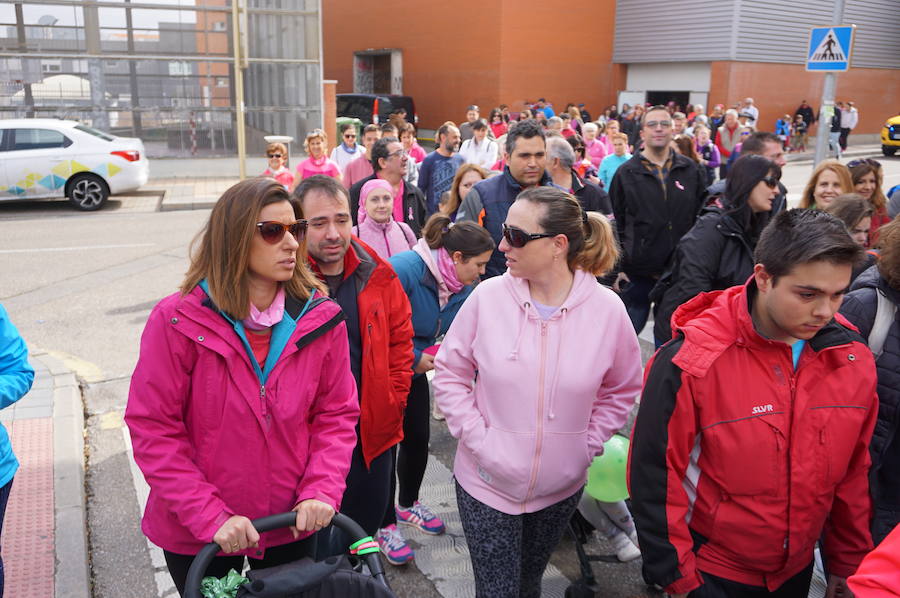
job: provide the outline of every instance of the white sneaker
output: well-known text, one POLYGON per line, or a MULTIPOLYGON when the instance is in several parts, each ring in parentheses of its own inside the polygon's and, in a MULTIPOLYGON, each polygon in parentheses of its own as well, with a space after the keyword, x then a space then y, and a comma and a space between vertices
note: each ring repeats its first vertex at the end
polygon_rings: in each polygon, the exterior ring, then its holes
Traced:
POLYGON ((622 562, 626 562, 634 560, 640 557, 641 553, 637 546, 627 534, 622 532, 615 535, 610 541, 616 553, 618 560, 622 562))
POLYGON ((432 408, 432 418, 437 421, 441 421, 446 420, 438 405, 435 401, 432 408))

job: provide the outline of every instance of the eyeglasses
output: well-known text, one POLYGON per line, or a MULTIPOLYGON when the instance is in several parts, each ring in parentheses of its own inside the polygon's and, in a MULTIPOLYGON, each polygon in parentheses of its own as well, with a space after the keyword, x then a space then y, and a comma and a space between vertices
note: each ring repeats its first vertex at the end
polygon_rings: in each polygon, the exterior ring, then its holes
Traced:
POLYGON ((762 177, 761 182, 765 183, 770 189, 775 189, 778 185, 779 181, 778 177, 771 176, 767 176, 763 178, 762 177))
POLYGON ((644 127, 652 129, 655 129, 659 127, 665 129, 671 128, 673 124, 671 120, 663 120, 661 121, 649 121, 644 124, 644 127))
POLYGON ((877 161, 873 159, 869 158, 859 159, 853 160, 847 163, 847 168, 852 168, 863 165, 869 165, 874 167, 880 169, 882 165, 877 161))
POLYGON ((556 236, 556 234, 548 233, 528 233, 518 228, 509 226, 504 224, 502 227, 502 236, 512 248, 521 248, 531 241, 543 238, 551 238, 556 236))
POLYGON ((280 153, 274 153, 270 154, 267 154, 267 157, 271 159, 272 158, 281 158, 284 156, 280 153))
POLYGON ((292 223, 286 224, 275 221, 268 221, 258 222, 256 226, 260 233, 264 241, 270 244, 275 244, 279 242, 284 238, 284 234, 289 232, 298 242, 304 240, 308 224, 308 220, 298 220, 292 223))
POLYGON ((409 155, 407 151, 404 149, 402 149, 388 154, 387 157, 389 159, 395 157, 404 157, 409 155))

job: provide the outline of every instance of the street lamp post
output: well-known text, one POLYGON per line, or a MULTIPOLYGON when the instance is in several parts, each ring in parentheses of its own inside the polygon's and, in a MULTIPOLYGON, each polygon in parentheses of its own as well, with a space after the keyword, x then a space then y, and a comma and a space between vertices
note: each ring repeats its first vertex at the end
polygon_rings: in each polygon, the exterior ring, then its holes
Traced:
POLYGON ((235 83, 236 137, 239 162, 239 175, 241 180, 246 179, 246 154, 245 121, 244 115, 245 109, 243 75, 243 69, 247 66, 244 59, 245 54, 241 47, 241 41, 242 37, 240 29, 241 18, 239 5, 241 0, 232 0, 232 19, 233 51, 235 83))

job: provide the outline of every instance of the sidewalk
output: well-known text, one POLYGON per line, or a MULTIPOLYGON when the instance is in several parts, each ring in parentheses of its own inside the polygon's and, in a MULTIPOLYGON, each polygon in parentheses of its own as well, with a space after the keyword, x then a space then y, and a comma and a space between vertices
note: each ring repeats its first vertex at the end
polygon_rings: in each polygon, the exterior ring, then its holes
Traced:
POLYGON ((83 410, 80 387, 73 373, 59 360, 45 352, 33 351, 28 358, 36 373, 32 390, 12 406, 0 412, 0 419, 7 428, 21 467, 15 475, 3 526, 2 547, 5 575, 5 595, 17 598, 90 598, 86 528, 85 523, 83 410))

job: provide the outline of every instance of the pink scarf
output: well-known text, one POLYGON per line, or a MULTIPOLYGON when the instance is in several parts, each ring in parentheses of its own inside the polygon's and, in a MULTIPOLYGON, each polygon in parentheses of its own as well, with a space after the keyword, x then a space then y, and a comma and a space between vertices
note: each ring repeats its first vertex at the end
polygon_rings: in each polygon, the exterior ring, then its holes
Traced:
POLYGON ((459 292, 465 285, 459 280, 454 263, 447 250, 443 248, 431 249, 423 238, 412 248, 423 260, 427 268, 436 279, 438 286, 439 307, 443 308, 447 303, 451 295, 459 292))
POLYGON ((285 298, 285 292, 283 287, 280 287, 274 299, 267 309, 261 312, 251 301, 250 306, 250 315, 242 321, 243 326, 248 329, 257 331, 264 330, 273 326, 282 320, 284 312, 285 298))

